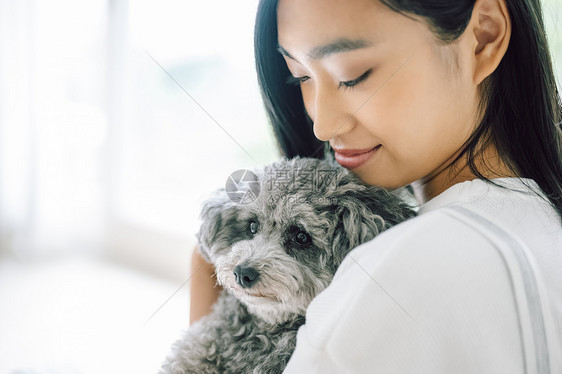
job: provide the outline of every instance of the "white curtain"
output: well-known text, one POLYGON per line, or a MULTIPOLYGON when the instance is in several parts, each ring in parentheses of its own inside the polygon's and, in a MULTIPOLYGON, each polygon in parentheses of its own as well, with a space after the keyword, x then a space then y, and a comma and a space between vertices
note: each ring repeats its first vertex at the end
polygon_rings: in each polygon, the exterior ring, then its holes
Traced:
POLYGON ((52 2, 27 0, 21 1, 1 0, 0 5, 0 232, 2 250, 24 256, 44 255, 71 249, 89 250, 95 247, 95 239, 99 238, 104 210, 102 153, 107 131, 107 118, 104 107, 104 69, 105 3, 87 3, 57 0, 52 2), (66 9, 70 17, 61 17, 61 9, 66 9))
POLYGON ((24 258, 47 257, 62 254, 108 254, 126 261, 152 266, 165 257, 185 272, 187 267, 185 255, 193 244, 201 202, 235 170, 268 162, 278 157, 259 96, 253 62, 253 23, 257 1, 235 2, 224 0, 214 2, 173 0, 158 2, 143 0, 74 1, 70 0, 0 0, 0 251, 24 258))

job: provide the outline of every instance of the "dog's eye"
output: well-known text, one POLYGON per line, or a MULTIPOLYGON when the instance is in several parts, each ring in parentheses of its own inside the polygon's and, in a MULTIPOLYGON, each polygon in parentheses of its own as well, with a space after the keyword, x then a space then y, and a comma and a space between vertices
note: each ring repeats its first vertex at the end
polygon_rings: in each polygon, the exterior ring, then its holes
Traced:
POLYGON ((302 245, 306 245, 310 243, 310 237, 307 233, 303 231, 299 231, 295 236, 294 239, 298 244, 302 245))
POLYGON ((258 223, 255 221, 250 221, 249 224, 249 230, 251 234, 256 234, 258 230, 258 223))

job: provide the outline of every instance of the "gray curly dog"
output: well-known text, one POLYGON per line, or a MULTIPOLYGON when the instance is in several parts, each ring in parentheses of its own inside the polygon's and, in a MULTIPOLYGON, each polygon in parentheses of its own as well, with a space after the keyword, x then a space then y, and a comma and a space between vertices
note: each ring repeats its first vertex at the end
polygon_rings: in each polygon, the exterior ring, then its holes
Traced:
POLYGON ((377 234, 415 215, 414 208, 399 196, 405 189, 391 191, 364 183, 351 172, 330 160, 297 157, 292 159, 282 159, 254 172, 258 181, 238 184, 242 198, 237 201, 223 188, 204 204, 201 215, 203 222, 197 236, 203 257, 215 266, 217 283, 224 287, 210 314, 193 324, 173 346, 171 352, 162 365, 160 374, 206 373, 282 373, 295 347, 297 330, 305 321, 305 312, 312 299, 328 286, 344 257, 355 247, 374 238, 377 234))

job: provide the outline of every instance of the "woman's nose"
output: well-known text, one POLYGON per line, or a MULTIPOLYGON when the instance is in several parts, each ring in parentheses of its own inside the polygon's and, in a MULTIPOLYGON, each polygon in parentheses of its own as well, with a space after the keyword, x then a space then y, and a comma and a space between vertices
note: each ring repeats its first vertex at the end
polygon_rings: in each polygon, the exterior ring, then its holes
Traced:
POLYGON ((317 89, 315 93, 309 98, 309 105, 307 105, 307 110, 313 122, 313 131, 316 137, 322 141, 327 141, 348 131, 352 127, 353 116, 345 109, 345 104, 336 93, 323 89, 317 89))

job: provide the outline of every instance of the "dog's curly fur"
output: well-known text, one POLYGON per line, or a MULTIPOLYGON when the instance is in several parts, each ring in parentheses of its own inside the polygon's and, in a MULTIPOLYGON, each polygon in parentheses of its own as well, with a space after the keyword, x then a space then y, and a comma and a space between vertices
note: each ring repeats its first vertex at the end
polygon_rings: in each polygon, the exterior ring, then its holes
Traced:
POLYGON ((215 197, 205 203, 202 210, 202 225, 197 235, 203 257, 216 267, 217 283, 224 288, 211 313, 193 324, 173 346, 172 351, 163 364, 160 374, 208 373, 282 373, 295 347, 297 330, 305 321, 305 311, 311 300, 329 285, 339 265, 350 250, 372 239, 382 231, 415 215, 413 207, 399 197, 398 192, 364 184, 359 178, 333 161, 296 157, 292 159, 282 159, 254 172, 259 182, 247 184, 244 191, 256 199, 239 203, 230 200, 224 188, 218 190, 215 197), (241 268, 251 269, 250 277, 244 278, 241 268))

